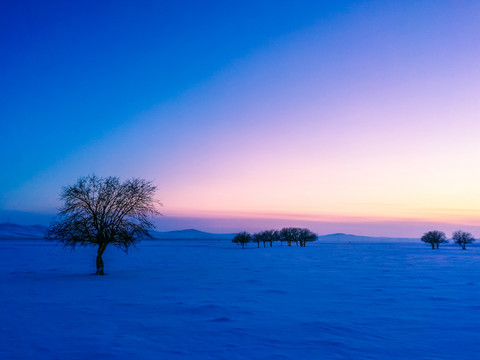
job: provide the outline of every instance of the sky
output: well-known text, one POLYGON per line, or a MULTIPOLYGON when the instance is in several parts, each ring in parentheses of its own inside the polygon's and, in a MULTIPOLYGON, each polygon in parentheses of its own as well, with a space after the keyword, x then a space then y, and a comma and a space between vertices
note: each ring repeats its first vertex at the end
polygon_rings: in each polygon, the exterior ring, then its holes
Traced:
POLYGON ((61 188, 88 174, 151 179, 157 186, 164 216, 156 221, 160 231, 194 227, 211 232, 229 232, 286 226, 308 226, 319 233, 338 232, 383 236, 418 236, 434 227, 450 232, 459 227, 480 234, 480 45, 480 3, 476 1, 382 1, 33 1, 3 1, 0 5, 0 118, 2 175, 0 179, 0 221, 48 222, 58 207, 61 188))

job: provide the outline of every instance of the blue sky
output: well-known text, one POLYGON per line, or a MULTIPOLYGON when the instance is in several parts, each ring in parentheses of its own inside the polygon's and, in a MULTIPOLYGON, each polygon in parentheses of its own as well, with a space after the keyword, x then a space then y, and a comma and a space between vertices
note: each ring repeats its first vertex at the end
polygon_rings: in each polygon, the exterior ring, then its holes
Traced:
POLYGON ((478 71, 480 32, 480 3, 473 1, 366 1, 158 2, 3 2, 1 6, 0 113, 2 135, 1 152, 4 175, 0 179, 0 210, 54 214, 60 188, 87 174, 151 178, 159 187, 158 197, 164 204, 164 224, 200 224, 192 219, 209 219, 209 229, 238 230, 240 226, 302 222, 338 224, 338 232, 347 227, 353 232, 400 234, 398 223, 421 222, 415 229, 441 223, 474 227, 480 216, 480 192, 477 188, 480 123, 480 75, 478 71))
POLYGON ((2 142, 2 154, 8 154, 5 160, 9 176, 2 177, 1 184, 3 191, 9 191, 53 163, 83 146, 106 136, 115 128, 132 120, 137 114, 175 97, 204 82, 229 65, 265 46, 280 36, 313 24, 321 18, 342 10, 343 2, 293 2, 285 3, 274 1, 243 3, 210 1, 142 1, 138 2, 126 1, 105 2, 89 1, 7 1, 2 4, 1 39, 1 77, 3 90, 1 100, 2 132, 7 135, 2 142))

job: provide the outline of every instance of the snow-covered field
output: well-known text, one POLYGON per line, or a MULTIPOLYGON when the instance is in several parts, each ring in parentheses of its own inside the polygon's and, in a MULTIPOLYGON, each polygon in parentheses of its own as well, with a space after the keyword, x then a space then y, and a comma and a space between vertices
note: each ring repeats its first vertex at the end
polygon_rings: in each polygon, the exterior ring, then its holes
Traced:
POLYGON ((273 359, 478 359, 480 352, 480 247, 471 247, 464 251, 452 245, 433 251, 423 244, 308 244, 306 248, 279 246, 256 249, 256 243, 243 250, 226 241, 145 241, 139 244, 139 250, 126 255, 113 248, 108 248, 104 257, 107 276, 93 276, 95 265, 95 248, 80 249, 71 253, 51 243, 29 240, 1 240, 0 248, 0 359, 273 359))

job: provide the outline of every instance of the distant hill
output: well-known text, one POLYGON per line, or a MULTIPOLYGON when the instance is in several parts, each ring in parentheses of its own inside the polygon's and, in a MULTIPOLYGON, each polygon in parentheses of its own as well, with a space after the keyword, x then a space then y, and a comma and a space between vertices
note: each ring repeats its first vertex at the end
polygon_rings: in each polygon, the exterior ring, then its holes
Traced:
POLYGON ((318 237, 317 242, 338 243, 351 243, 355 242, 356 243, 360 242, 365 243, 387 243, 400 242, 404 243, 409 242, 417 242, 420 240, 417 238, 403 238, 381 237, 376 237, 360 236, 348 234, 340 233, 334 233, 336 234, 323 235, 318 237))
MULTIPOLYGON (((163 232, 153 231, 151 233, 153 239, 164 240, 232 240, 237 233, 214 234, 193 229, 180 230, 163 232)), ((0 239, 43 239, 48 227, 41 225, 31 225, 27 226, 10 223, 0 223, 0 239)), ((362 236, 340 233, 324 235, 318 237, 317 241, 323 243, 365 243, 400 242, 404 243, 409 242, 418 242, 420 239, 408 238, 374 237, 362 236)))
POLYGON ((194 229, 187 229, 185 230, 178 230, 174 231, 162 232, 152 231, 151 234, 154 239, 162 239, 179 240, 183 239, 188 240, 212 239, 219 240, 232 240, 236 233, 218 234, 210 233, 201 231, 194 229))
POLYGON ((15 224, 11 223, 0 223, 0 239, 42 239, 47 231, 47 227, 43 225, 27 225, 29 226, 15 224))
MULTIPOLYGON (((0 223, 0 239, 43 239, 48 227, 41 225, 21 225, 10 223, 0 223)), ((186 229, 188 230, 183 230, 163 232, 152 231, 151 234, 154 239, 171 240, 199 240, 203 239, 205 240, 209 239, 220 240, 231 240, 237 234, 215 234, 192 229, 186 229)))

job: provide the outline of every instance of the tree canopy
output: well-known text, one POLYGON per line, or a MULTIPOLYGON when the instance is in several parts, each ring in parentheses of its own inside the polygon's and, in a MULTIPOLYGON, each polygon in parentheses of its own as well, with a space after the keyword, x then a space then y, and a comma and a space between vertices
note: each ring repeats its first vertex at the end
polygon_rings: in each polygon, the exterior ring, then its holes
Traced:
POLYGON ((50 226, 46 236, 47 240, 56 240, 73 249, 76 245, 87 246, 98 246, 97 257, 97 274, 104 275, 104 266, 102 256, 107 246, 111 244, 127 252, 129 248, 142 239, 150 237, 149 230, 154 228, 148 217, 159 214, 155 205, 159 204, 154 198, 156 187, 150 181, 134 178, 122 182, 116 177, 109 177, 103 178, 93 175, 79 178, 76 184, 64 187, 60 199, 64 202, 57 216, 50 226))
POLYGON ((459 244, 462 248, 464 251, 466 248, 466 244, 469 244, 474 242, 475 240, 471 233, 466 232, 459 230, 455 231, 452 235, 452 239, 455 241, 453 242, 459 244))
POLYGON ((233 238, 232 242, 242 246, 243 249, 247 243, 251 241, 252 241, 252 236, 247 232, 240 232, 233 238))
POLYGON ((317 239, 317 235, 308 229, 304 228, 300 228, 288 227, 289 228, 284 228, 278 233, 282 241, 286 241, 289 245, 293 242, 297 243, 304 247, 306 246, 306 242, 314 241, 317 239))
POLYGON ((439 244, 449 242, 446 240, 446 236, 444 232, 436 230, 434 230, 426 233, 421 237, 421 241, 425 242, 426 243, 431 244, 432 248, 432 249, 439 248, 439 244))
POLYGON ((265 248, 265 242, 269 242, 271 248, 273 246, 273 242, 275 241, 279 241, 280 237, 279 236, 279 231, 275 230, 266 230, 254 234, 253 237, 254 238, 256 242, 257 241, 263 242, 265 248))

